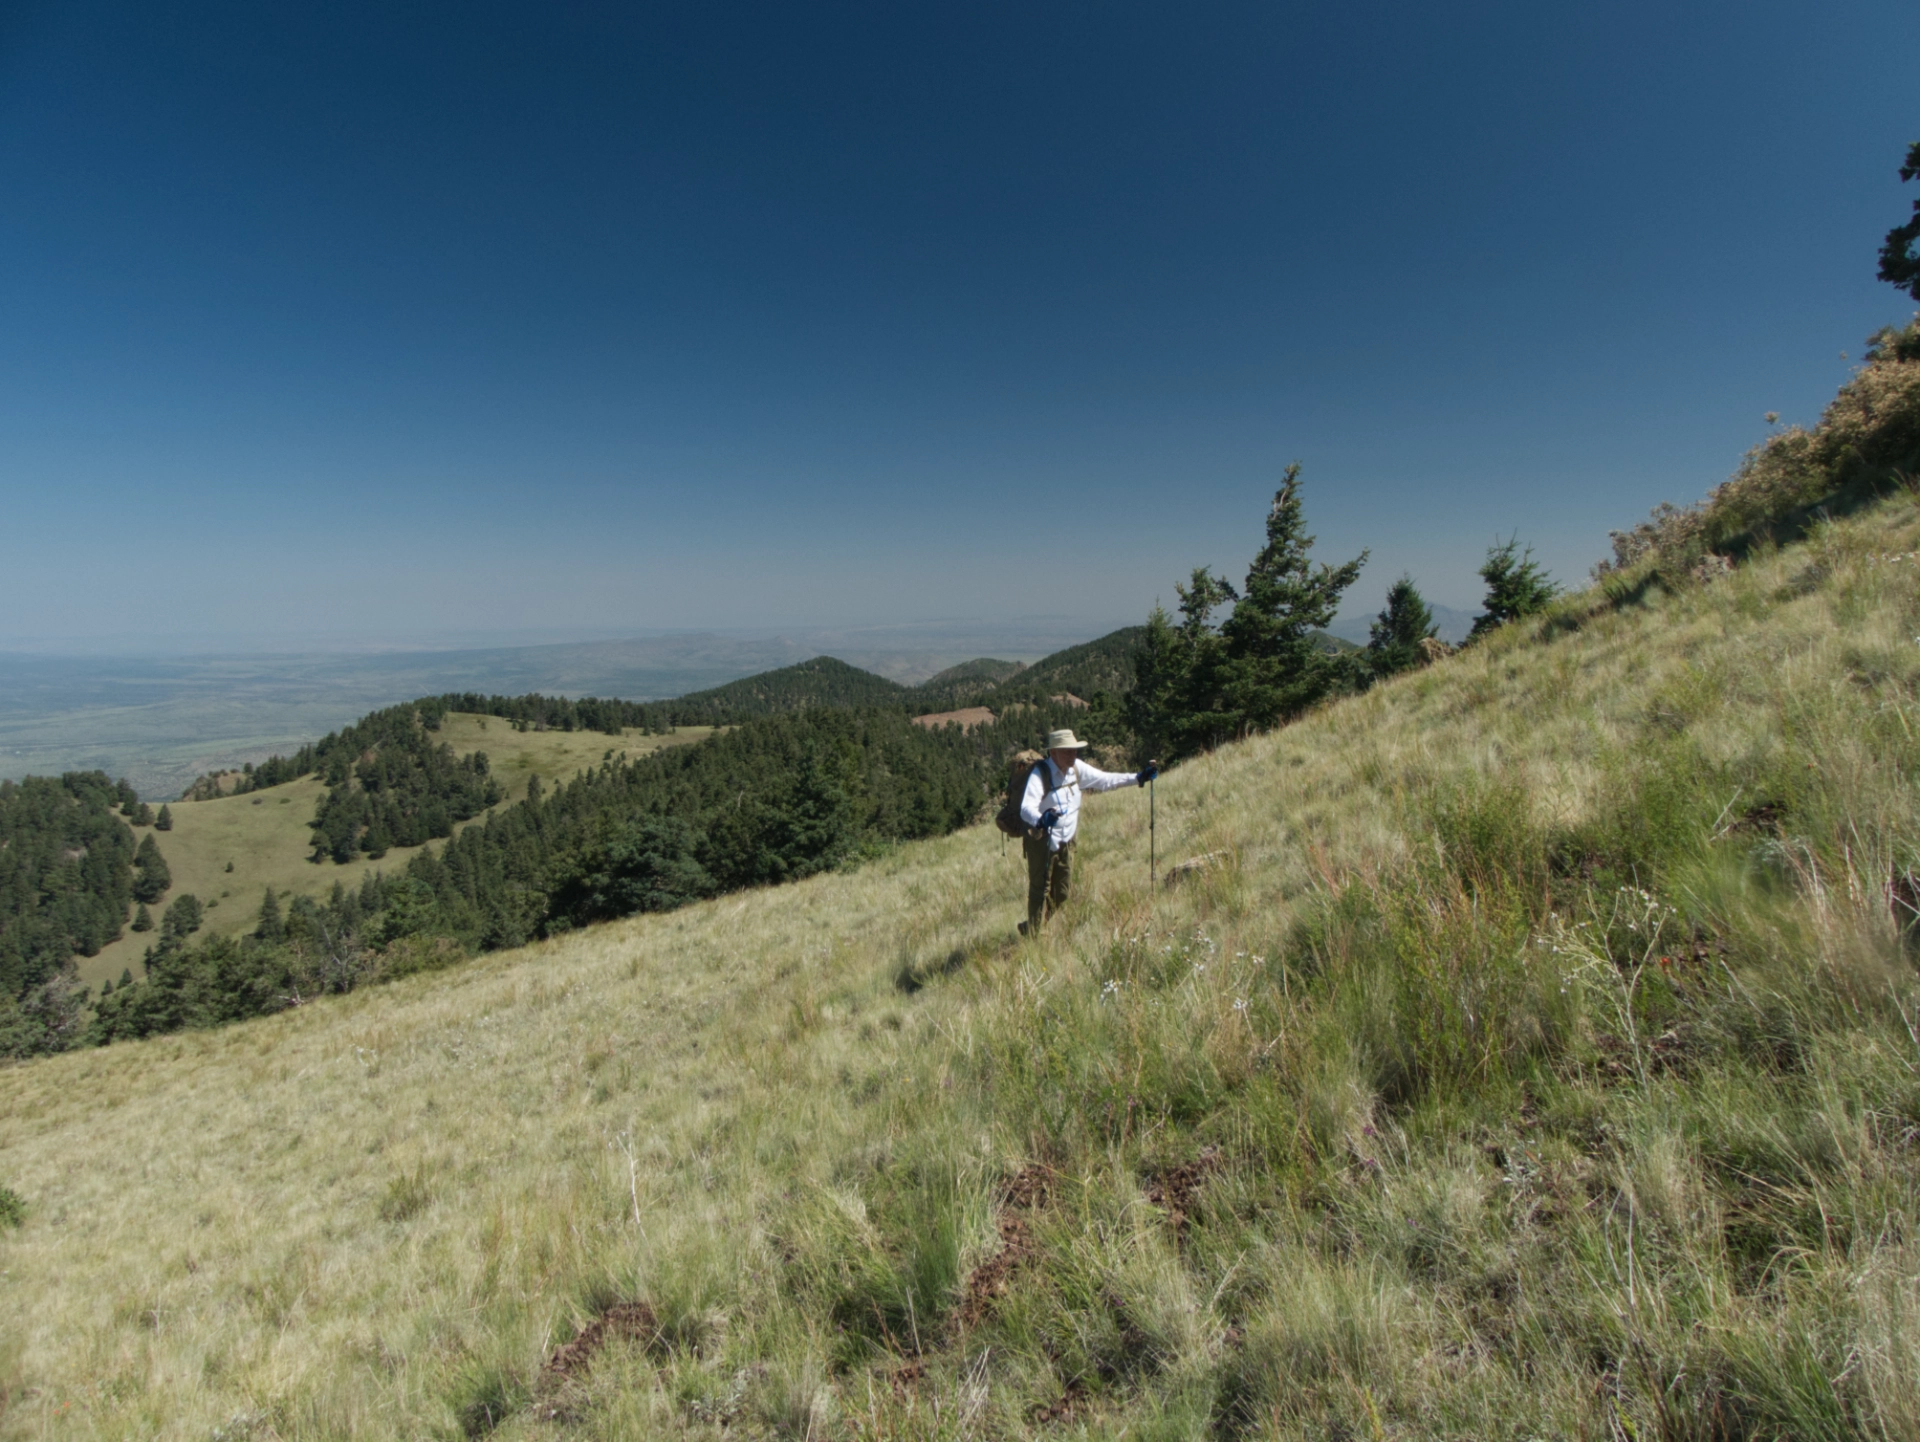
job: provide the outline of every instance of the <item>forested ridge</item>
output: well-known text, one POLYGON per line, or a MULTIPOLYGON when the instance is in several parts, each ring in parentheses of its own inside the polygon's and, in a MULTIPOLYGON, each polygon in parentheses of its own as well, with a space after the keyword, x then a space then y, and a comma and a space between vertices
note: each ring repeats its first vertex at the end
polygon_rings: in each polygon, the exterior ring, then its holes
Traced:
POLYGON ((1081 727, 1095 739, 1118 746, 1125 739, 1118 699, 1132 686, 1132 654, 1145 630, 1136 626, 1055 654, 1028 668, 1005 662, 965 663, 922 687, 907 687, 826 656, 665 702, 451 693, 386 708, 295 752, 231 773, 202 777, 187 793, 195 798, 261 790, 309 775, 320 775, 328 788, 312 822, 314 857, 343 863, 362 855, 377 859, 394 846, 410 847, 451 836, 454 826, 506 800, 482 752, 460 757, 438 736, 444 717, 453 711, 506 719, 517 729, 665 733, 683 726, 733 727, 808 710, 887 710, 903 716, 989 704, 1032 731, 1034 707, 1052 714, 1063 696, 1092 700, 1101 715, 1081 727))

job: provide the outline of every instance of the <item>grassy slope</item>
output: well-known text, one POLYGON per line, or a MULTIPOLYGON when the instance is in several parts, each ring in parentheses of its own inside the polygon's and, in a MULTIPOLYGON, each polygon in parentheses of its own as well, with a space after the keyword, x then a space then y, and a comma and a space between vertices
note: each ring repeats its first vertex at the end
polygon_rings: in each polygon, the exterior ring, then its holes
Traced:
MULTIPOLYGON (((319 778, 310 777, 258 792, 206 801, 171 803, 173 830, 154 833, 173 879, 166 899, 188 892, 210 905, 206 926, 215 932, 234 933, 254 924, 263 890, 269 885, 282 894, 325 895, 336 882, 352 889, 371 871, 398 871, 418 848, 395 848, 378 861, 361 858, 344 865, 311 863, 311 821, 325 789, 319 778)), ((600 763, 610 749, 617 758, 701 739, 710 728, 684 728, 671 736, 647 736, 629 730, 621 739, 594 732, 516 732, 504 720, 455 713, 445 719, 442 736, 460 754, 485 751, 511 802, 524 796, 529 779, 538 774, 548 786, 600 763)), ((128 931, 93 958, 77 958, 82 979, 93 987, 131 967, 138 975, 140 958, 154 937, 128 931)), ((157 923, 164 904, 151 908, 157 923)))
POLYGON ((1557 640, 1515 630, 1462 657, 1171 773, 1159 785, 1161 857, 1231 853, 1192 884, 1148 893, 1144 799, 1129 791, 1089 801, 1082 900, 1040 947, 1011 945, 1022 870, 984 827, 909 848, 862 870, 628 922, 226 1030, 43 1060, 9 1072, 0 1106, 0 1177, 29 1201, 26 1226, 2 1239, 5 1436, 420 1436, 499 1428, 498 1436, 786 1436, 1920 1436, 1920 1054, 1914 981, 1887 910, 1887 870, 1920 840, 1912 781, 1920 612, 1913 564, 1873 560, 1920 545, 1920 512, 1903 500, 1701 590, 1616 613, 1575 597, 1557 640), (1663 898, 1701 926, 1702 947, 1636 892, 1598 894, 1615 953, 1676 955, 1679 978, 1591 963, 1592 931, 1554 928, 1529 881, 1528 828, 1568 834, 1634 819, 1691 829, 1663 898), (616 1342, 571 1380, 542 1373, 542 1360, 602 1305, 642 1297, 661 1322, 650 1347, 616 1342), (1774 838, 1737 792, 1696 821, 1725 765, 1741 771, 1796 828, 1774 838), (1669 1034, 1640 1036, 1617 1006, 1630 982, 1667 997, 1669 1034), (962 1280, 1008 1245, 1017 1262, 961 1322, 962 1280), (1053 1169, 1045 1201, 1001 1206, 1001 1179, 1037 1161, 1053 1169))

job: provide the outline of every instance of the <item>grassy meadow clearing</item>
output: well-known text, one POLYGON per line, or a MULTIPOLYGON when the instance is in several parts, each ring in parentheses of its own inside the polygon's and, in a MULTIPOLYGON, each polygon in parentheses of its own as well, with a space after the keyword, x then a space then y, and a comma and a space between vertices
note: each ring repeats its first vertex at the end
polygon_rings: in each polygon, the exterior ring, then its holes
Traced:
POLYGON ((1147 798, 1128 790, 1088 802, 1079 899, 1038 944, 1014 941, 1024 868, 989 827, 904 847, 860 869, 600 927, 230 1028, 47 1058, 0 1073, 0 1180, 25 1202, 24 1223, 0 1234, 0 1436, 26 1438, 527 1437, 1920 1438, 1920 991, 1902 923, 1919 901, 1920 506, 1902 495, 1702 585, 1659 589, 1623 574, 1454 658, 1178 768, 1158 783, 1161 862, 1210 857, 1169 887, 1147 886, 1147 798))
MULTIPOLYGON (((377 861, 361 856, 348 863, 313 862, 311 822, 326 791, 321 777, 311 776, 260 791, 205 800, 170 802, 173 829, 154 833, 173 880, 165 899, 152 908, 156 922, 167 901, 188 892, 208 906, 204 930, 227 935, 254 926, 264 890, 270 887, 282 895, 325 896, 336 883, 353 889, 372 871, 400 871, 419 847, 395 847, 377 861)), ((607 759, 623 759, 702 739, 712 728, 688 726, 668 735, 646 735, 631 729, 618 738, 597 732, 517 731, 504 719, 452 712, 444 718, 440 735, 460 756, 483 750, 510 803, 525 796, 529 781, 536 776, 549 787, 607 759)), ((81 980, 95 988, 131 967, 138 976, 142 955, 154 936, 128 931, 93 957, 77 957, 81 980)))

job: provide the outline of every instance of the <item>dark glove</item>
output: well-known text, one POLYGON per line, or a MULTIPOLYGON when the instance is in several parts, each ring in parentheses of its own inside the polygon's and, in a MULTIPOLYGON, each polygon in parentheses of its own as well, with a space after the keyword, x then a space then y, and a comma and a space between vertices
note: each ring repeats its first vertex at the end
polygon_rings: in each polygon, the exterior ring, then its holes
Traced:
POLYGON ((1155 779, 1159 773, 1158 763, 1150 761, 1144 768, 1137 773, 1136 780, 1138 784, 1145 785, 1155 779))
POLYGON ((1060 812, 1056 809, 1048 809, 1041 814, 1038 824, 1041 829, 1050 829, 1060 820, 1060 812))

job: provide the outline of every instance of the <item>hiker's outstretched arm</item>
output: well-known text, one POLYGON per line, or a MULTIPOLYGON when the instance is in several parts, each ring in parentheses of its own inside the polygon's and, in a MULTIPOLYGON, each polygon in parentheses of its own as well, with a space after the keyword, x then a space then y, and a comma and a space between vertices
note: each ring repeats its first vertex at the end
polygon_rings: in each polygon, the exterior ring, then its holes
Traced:
POLYGON ((1097 793, 1137 784, 1137 773, 1117 773, 1101 770, 1082 760, 1075 763, 1081 786, 1085 791, 1097 793))

